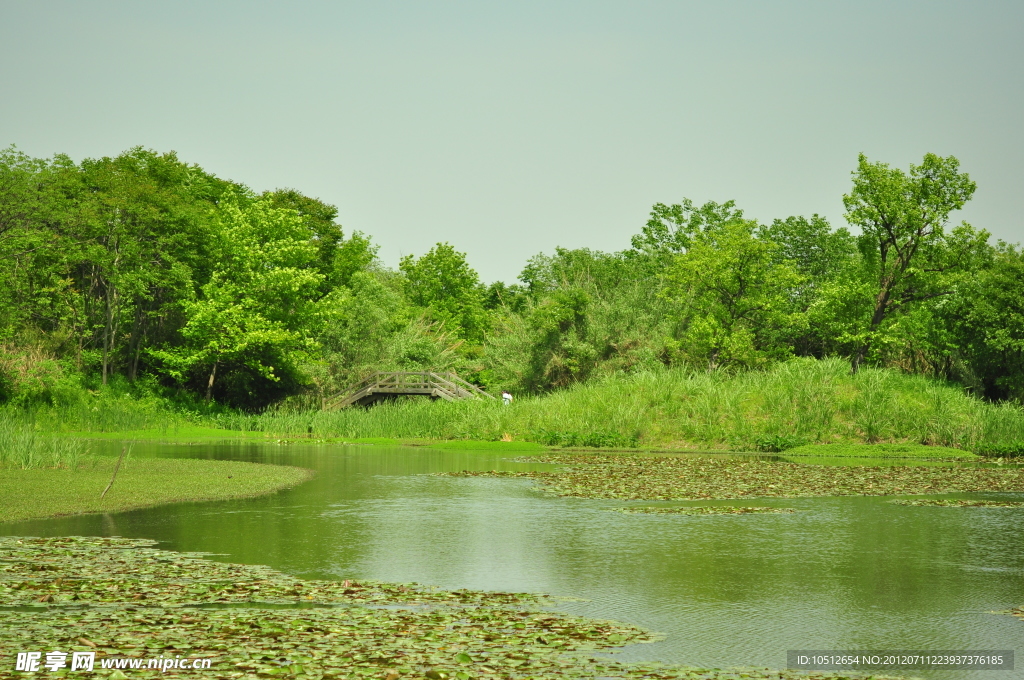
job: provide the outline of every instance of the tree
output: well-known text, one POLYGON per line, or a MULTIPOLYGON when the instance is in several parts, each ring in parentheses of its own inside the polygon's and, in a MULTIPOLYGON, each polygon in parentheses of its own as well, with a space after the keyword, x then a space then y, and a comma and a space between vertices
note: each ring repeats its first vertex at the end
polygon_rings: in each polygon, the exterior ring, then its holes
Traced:
POLYGON ((777 219, 769 226, 761 229, 761 235, 778 245, 778 255, 781 260, 789 261, 807 280, 810 287, 833 276, 851 261, 857 252, 855 239, 846 228, 833 230, 827 219, 814 213, 810 219, 800 216, 792 216, 783 220, 777 219))
POLYGON ((208 282, 202 286, 198 299, 182 301, 186 322, 181 330, 183 343, 151 351, 152 355, 162 361, 166 372, 180 381, 195 379, 201 372, 207 401, 212 398, 218 376, 228 379, 227 400, 244 405, 265 401, 284 377, 292 387, 301 381, 296 369, 302 354, 313 347, 312 331, 319 311, 315 305, 324 276, 315 269, 318 254, 316 239, 308 224, 290 208, 275 208, 272 197, 251 198, 240 196, 228 199, 221 207, 220 237, 210 245, 220 263, 208 282))
POLYGON ((848 222, 862 230, 858 244, 873 275, 870 316, 860 333, 859 342, 851 359, 851 371, 856 373, 886 319, 920 301, 950 294, 954 290, 943 275, 966 269, 987 243, 987 233, 974 231, 966 222, 949 234, 945 230, 950 213, 962 207, 973 196, 976 186, 966 173, 959 172, 959 163, 955 157, 944 158, 928 153, 920 166, 911 165, 909 174, 880 162, 872 163, 861 153, 857 169, 853 174, 853 190, 843 198, 848 222))
POLYGON ((703 364, 710 369, 735 366, 752 367, 790 353, 792 349, 780 338, 792 327, 801 323, 802 315, 793 309, 792 295, 804 279, 789 262, 779 261, 777 244, 757 237, 757 224, 752 222, 732 222, 713 232, 704 234, 692 241, 687 252, 678 256, 666 277, 666 287, 661 294, 680 305, 683 329, 680 349, 689 361, 703 364))
POLYGON ((407 294, 414 304, 429 309, 434 316, 461 338, 476 342, 482 342, 487 320, 483 304, 484 289, 477 274, 466 262, 465 253, 458 252, 449 243, 440 243, 418 259, 410 255, 401 259, 400 270, 405 274, 407 294))
POLYGON ((640 234, 633 236, 632 245, 635 250, 651 255, 659 255, 678 254, 686 251, 697 236, 703 233, 717 230, 727 224, 743 221, 743 211, 735 207, 735 202, 731 200, 721 204, 711 201, 698 208, 694 206, 692 200, 684 198, 680 204, 667 205, 660 203, 654 205, 649 219, 640 234))
POLYGON ((530 356, 527 372, 522 381, 524 387, 531 391, 554 387, 565 387, 571 384, 584 381, 589 377, 598 357, 598 350, 588 341, 589 321, 593 299, 581 288, 567 288, 553 293, 532 309, 528 319, 528 327, 531 341, 529 345, 530 356))
POLYGON ((958 291, 945 311, 947 316, 953 318, 960 347, 970 362, 974 378, 986 396, 995 399, 1013 399, 1024 403, 1024 253, 1019 246, 1000 243, 991 266, 980 272, 958 291))
POLYGON ((304 195, 293 189, 283 189, 264 193, 274 208, 286 208, 294 210, 311 234, 317 249, 316 268, 324 277, 320 292, 325 295, 339 286, 347 286, 355 273, 366 270, 376 259, 377 249, 366 236, 359 232, 354 232, 346 240, 341 226, 335 222, 338 212, 337 207, 304 195))

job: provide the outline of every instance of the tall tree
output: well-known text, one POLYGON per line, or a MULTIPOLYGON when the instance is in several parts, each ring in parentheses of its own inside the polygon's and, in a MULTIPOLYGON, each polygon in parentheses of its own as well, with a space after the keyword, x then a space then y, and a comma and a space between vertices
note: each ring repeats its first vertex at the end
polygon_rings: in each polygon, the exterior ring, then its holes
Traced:
POLYGON ((942 275, 965 269, 985 246, 988 238, 986 232, 975 232, 966 222, 948 234, 946 230, 950 213, 961 208, 973 195, 976 185, 966 173, 960 173, 957 158, 927 154, 920 165, 911 165, 908 173, 881 162, 872 163, 861 153, 857 169, 853 174, 853 190, 843 198, 848 222, 861 229, 860 246, 866 262, 873 271, 871 312, 851 360, 851 370, 855 373, 869 352, 879 330, 890 315, 903 311, 916 302, 950 294, 954 289, 942 275))
POLYGON ((482 341, 487 319, 483 304, 484 289, 475 270, 470 267, 465 258, 465 253, 458 252, 449 243, 440 243, 418 259, 410 255, 401 259, 400 268, 406 277, 408 297, 414 304, 429 309, 435 317, 461 338, 476 342, 482 341))
POLYGON ((783 358, 792 351, 784 339, 789 329, 802 322, 802 315, 792 307, 793 293, 804 279, 788 261, 780 261, 777 255, 779 245, 757 236, 757 224, 752 222, 732 222, 713 232, 703 234, 692 242, 687 252, 678 256, 667 276, 663 296, 680 304, 683 330, 680 349, 688 361, 712 369, 723 367, 755 367, 770 359, 783 358))
POLYGON ((632 237, 632 245, 635 250, 652 255, 671 255, 686 252, 696 237, 702 233, 719 229, 726 224, 743 221, 743 211, 735 207, 735 202, 731 200, 721 204, 711 201, 699 207, 695 206, 692 200, 685 198, 678 204, 667 205, 660 203, 654 205, 647 222, 640 233, 632 237))
POLYGON ((953 301, 944 311, 946 316, 953 319, 960 348, 970 363, 972 376, 986 396, 993 399, 1013 399, 1024 403, 1024 253, 1019 246, 1000 243, 994 255, 992 266, 981 271, 959 290, 953 301))
POLYGON ((208 283, 202 286, 198 299, 181 301, 187 321, 181 331, 183 341, 150 352, 163 363, 167 373, 178 380, 198 382, 200 375, 207 400, 211 399, 219 381, 227 384, 221 393, 238 406, 265 405, 268 396, 282 391, 274 388, 285 379, 289 388, 301 383, 298 367, 304 352, 312 349, 318 309, 315 303, 324 276, 316 271, 317 244, 310 226, 291 208, 275 208, 272 197, 264 196, 250 201, 245 196, 227 199, 221 207, 220 234, 210 246, 219 262, 208 283))

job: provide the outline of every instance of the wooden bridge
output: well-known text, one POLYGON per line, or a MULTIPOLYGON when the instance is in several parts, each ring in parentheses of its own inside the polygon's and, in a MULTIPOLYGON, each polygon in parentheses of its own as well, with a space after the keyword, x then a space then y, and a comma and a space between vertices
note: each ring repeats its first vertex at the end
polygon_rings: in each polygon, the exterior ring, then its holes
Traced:
POLYGON ((484 398, 492 400, 496 398, 451 372, 439 373, 423 371, 425 372, 378 372, 328 402, 327 408, 343 408, 354 404, 368 405, 380 400, 391 399, 401 395, 424 395, 434 399, 444 399, 449 401, 484 398))

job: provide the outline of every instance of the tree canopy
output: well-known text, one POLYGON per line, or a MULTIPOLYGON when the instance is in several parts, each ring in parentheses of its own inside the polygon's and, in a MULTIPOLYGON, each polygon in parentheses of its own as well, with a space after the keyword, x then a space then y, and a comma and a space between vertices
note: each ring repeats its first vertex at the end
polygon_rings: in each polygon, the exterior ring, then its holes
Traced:
POLYGON ((100 159, 30 158, 13 147, 0 151, 0 254, 7 264, 0 277, 0 400, 58 400, 81 390, 143 384, 177 397, 256 410, 288 399, 316 405, 374 370, 449 369, 490 388, 538 393, 616 373, 683 365, 699 371, 750 371, 793 356, 846 356, 853 372, 866 363, 940 376, 994 399, 1024 399, 1024 263, 1019 245, 990 244, 987 232, 951 220, 977 188, 955 158, 929 154, 905 171, 860 155, 844 202, 848 227, 835 228, 820 215, 780 217, 769 222, 751 221, 733 201, 657 203, 621 252, 558 248, 525 261, 518 283, 483 283, 463 252, 447 242, 403 259, 394 270, 381 263, 371 237, 342 229, 338 208, 291 188, 257 192, 168 154, 140 148, 100 159))

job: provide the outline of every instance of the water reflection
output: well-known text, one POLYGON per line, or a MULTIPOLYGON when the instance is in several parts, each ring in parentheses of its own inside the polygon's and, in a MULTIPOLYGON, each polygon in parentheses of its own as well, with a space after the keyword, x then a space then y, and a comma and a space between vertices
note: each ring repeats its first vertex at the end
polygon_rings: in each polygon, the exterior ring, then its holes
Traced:
MULTIPOLYGON (((225 444, 197 446, 137 445, 133 455, 209 457, 294 464, 315 469, 318 477, 302 485, 267 497, 225 502, 176 505, 113 515, 95 515, 1 525, 0 532, 16 535, 116 535, 158 539, 169 549, 217 553, 214 559, 271 566, 302 577, 357 578, 437 584, 442 587, 544 592, 577 599, 560 603, 559 608, 580 614, 635 623, 666 634, 665 641, 626 649, 620 657, 715 666, 784 666, 787 649, 1014 649, 1024 629, 1024 622, 991 612, 1024 603, 1024 540, 1019 529, 1024 510, 1016 508, 897 507, 880 498, 769 499, 756 504, 797 508, 797 513, 732 516, 628 515, 611 511, 621 502, 553 498, 540 493, 528 480, 436 477, 424 473, 469 469, 523 469, 527 465, 506 460, 509 454, 403 448, 225 444)), ((914 672, 931 677, 1018 677, 1022 672, 914 672)))

